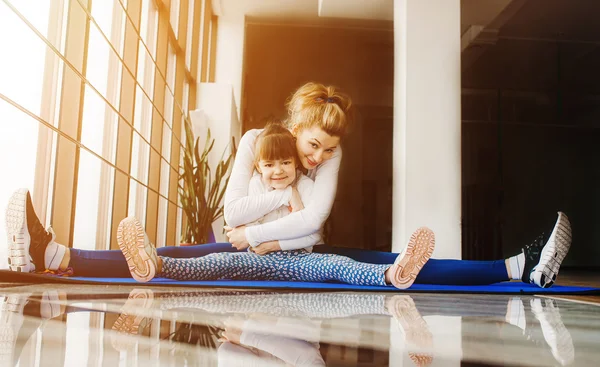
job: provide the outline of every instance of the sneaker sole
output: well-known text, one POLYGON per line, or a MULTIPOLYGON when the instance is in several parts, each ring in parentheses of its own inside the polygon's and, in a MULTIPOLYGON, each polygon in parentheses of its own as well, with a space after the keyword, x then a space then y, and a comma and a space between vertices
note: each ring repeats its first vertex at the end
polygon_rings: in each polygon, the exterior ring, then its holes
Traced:
POLYGON ((435 236, 433 231, 426 227, 421 227, 413 233, 405 250, 397 259, 394 265, 396 267, 392 279, 392 284, 399 289, 407 289, 413 284, 420 271, 431 257, 435 247, 435 236))
POLYGON ((156 271, 156 250, 150 242, 146 241, 146 237, 144 229, 140 223, 136 218, 126 218, 120 222, 117 232, 117 239, 118 245, 122 252, 128 264, 131 275, 137 282, 147 282, 154 278, 156 271))
POLYGON ((389 311, 396 320, 399 328, 404 336, 404 341, 407 348, 409 357, 414 361, 417 366, 423 366, 431 364, 433 356, 430 352, 433 346, 433 336, 428 325, 419 312, 412 298, 407 295, 397 295, 392 297, 394 309, 389 311))
POLYGON ((540 257, 540 262, 532 270, 530 278, 533 279, 535 284, 543 288, 551 287, 554 283, 559 272, 560 267, 569 250, 572 240, 571 226, 568 218, 563 212, 558 212, 558 218, 552 233, 549 238, 547 243, 542 250, 540 257), (540 283, 543 278, 547 281, 543 284, 539 284, 535 281, 539 278, 540 283))
POLYGON ((7 206, 5 219, 6 223, 6 228, 8 248, 8 262, 10 271, 23 272, 28 272, 33 271, 34 267, 30 259, 29 252, 29 248, 31 241, 27 226, 26 207, 28 189, 19 189, 13 193, 7 206))
POLYGON ((140 328, 143 330, 151 321, 147 318, 148 317, 136 315, 132 313, 135 307, 146 308, 150 308, 154 298, 151 290, 134 289, 131 292, 123 308, 123 310, 111 328, 119 334, 113 335, 112 342, 113 347, 117 350, 122 351, 130 349, 135 343, 131 340, 125 338, 121 338, 121 336, 135 336, 139 334, 140 328))

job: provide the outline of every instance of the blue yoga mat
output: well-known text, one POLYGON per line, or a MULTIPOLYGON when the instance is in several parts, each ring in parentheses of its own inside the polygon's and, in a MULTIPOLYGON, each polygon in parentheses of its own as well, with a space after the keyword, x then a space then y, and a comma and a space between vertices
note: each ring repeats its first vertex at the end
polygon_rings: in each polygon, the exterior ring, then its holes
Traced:
POLYGON ((257 289, 310 290, 329 291, 362 291, 395 292, 444 293, 508 294, 519 294, 580 295, 584 294, 593 295, 600 295, 600 288, 556 285, 550 288, 543 289, 536 286, 519 282, 505 282, 488 285, 466 286, 415 284, 408 290, 399 290, 391 286, 361 286, 339 283, 288 282, 284 281, 249 281, 229 280, 207 281, 180 281, 162 278, 156 278, 147 283, 139 283, 131 278, 102 278, 64 277, 26 273, 19 273, 0 270, 0 282, 41 283, 80 284, 154 286, 187 287, 234 288, 257 289))

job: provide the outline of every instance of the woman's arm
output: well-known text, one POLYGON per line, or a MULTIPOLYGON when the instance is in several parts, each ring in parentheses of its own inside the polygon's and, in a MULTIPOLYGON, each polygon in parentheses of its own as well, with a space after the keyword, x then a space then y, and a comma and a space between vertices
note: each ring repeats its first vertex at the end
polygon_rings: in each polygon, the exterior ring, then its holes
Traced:
MULTIPOLYGON (((275 251, 287 251, 312 247, 313 246, 322 243, 322 237, 320 231, 310 234, 310 235, 288 240, 272 241, 262 243, 252 249, 255 253, 263 255, 275 251)), ((296 211, 295 207, 299 207, 298 211, 304 209, 303 202, 309 200, 311 196, 314 183, 311 179, 303 175, 302 175, 298 181, 296 190, 299 194, 298 202, 291 205, 294 211, 296 211)))
POLYGON ((240 141, 239 145, 225 193, 224 202, 224 218, 226 223, 231 227, 235 227, 252 222, 283 205, 287 205, 291 197, 291 187, 284 190, 276 190, 256 196, 248 196, 248 191, 249 185, 254 169, 254 141, 261 130, 255 130, 247 131, 240 141))
POLYGON ((254 247, 261 243, 276 240, 287 240, 309 235, 319 231, 328 217, 332 208, 337 188, 337 182, 340 164, 342 156, 341 148, 338 149, 332 158, 324 162, 317 170, 311 197, 305 205, 304 209, 272 222, 250 227, 246 227, 244 232, 247 242, 254 247))

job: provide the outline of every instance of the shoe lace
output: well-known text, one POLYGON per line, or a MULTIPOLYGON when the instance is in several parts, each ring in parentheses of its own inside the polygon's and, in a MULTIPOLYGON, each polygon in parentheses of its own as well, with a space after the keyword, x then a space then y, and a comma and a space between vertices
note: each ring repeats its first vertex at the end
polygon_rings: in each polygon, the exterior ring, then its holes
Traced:
POLYGON ((46 232, 51 235, 51 239, 50 243, 54 242, 56 238, 56 235, 54 231, 52 226, 48 226, 46 229, 46 232))
POLYGON ((536 260, 541 252, 544 246, 544 238, 545 234, 543 233, 537 237, 531 244, 525 246, 524 253, 527 260, 536 260))
POLYGON ((31 247, 30 251, 32 259, 36 267, 41 266, 43 267, 43 261, 47 245, 51 243, 55 240, 56 236, 51 226, 46 229, 41 225, 37 226, 33 226, 30 230, 31 242, 31 247), (38 262, 42 262, 39 265, 38 262))

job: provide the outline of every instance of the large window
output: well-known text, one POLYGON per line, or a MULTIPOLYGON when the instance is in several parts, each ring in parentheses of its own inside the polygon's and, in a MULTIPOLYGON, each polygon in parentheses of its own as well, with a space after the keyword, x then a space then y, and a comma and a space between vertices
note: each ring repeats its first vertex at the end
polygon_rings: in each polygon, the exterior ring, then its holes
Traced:
MULTIPOLYGON (((0 60, 0 155, 12 158, 0 160, 0 170, 11 179, 0 182, 0 207, 4 208, 11 193, 18 187, 30 187, 36 209, 44 225, 53 225, 59 242, 76 248, 93 249, 116 248, 116 228, 121 219, 129 215, 136 215, 146 227, 150 239, 160 246, 178 244, 183 220, 177 190, 183 144, 183 129, 188 111, 195 107, 196 90, 202 69, 208 75, 208 66, 200 65, 205 58, 201 50, 212 34, 204 29, 217 29, 209 0, 4 0, 0 5, 0 49, 9 51, 0 60)), ((0 267, 6 267, 6 254, 0 253, 0 267)), ((0 226, 0 237, 4 235, 4 226, 0 226)))

